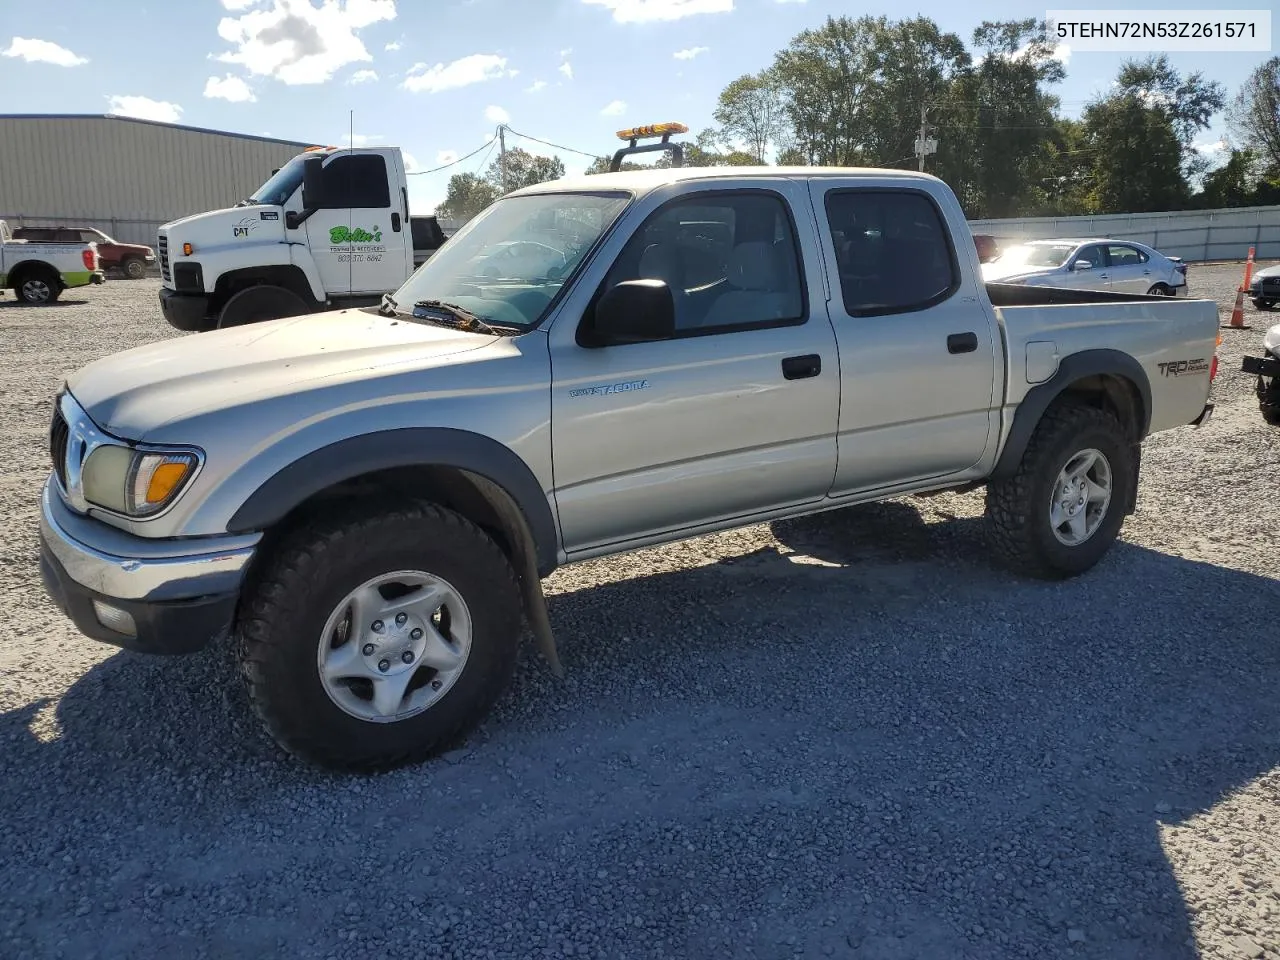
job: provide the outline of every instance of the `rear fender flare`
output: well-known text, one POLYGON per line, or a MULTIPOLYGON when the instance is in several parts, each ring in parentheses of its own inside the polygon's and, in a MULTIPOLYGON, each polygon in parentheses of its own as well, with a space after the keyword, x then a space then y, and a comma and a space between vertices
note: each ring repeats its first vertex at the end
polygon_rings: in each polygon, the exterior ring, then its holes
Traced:
POLYGON ((1125 379, 1135 386, 1139 394, 1140 408, 1138 412, 1135 445, 1140 443, 1148 434, 1151 414, 1151 388, 1149 378, 1139 362, 1128 354, 1113 349, 1092 349, 1063 357, 1054 376, 1047 381, 1032 388, 1018 405, 1007 439, 991 475, 992 480, 1008 479, 1016 472, 1032 436, 1047 409, 1075 383, 1092 376, 1111 376, 1125 379))

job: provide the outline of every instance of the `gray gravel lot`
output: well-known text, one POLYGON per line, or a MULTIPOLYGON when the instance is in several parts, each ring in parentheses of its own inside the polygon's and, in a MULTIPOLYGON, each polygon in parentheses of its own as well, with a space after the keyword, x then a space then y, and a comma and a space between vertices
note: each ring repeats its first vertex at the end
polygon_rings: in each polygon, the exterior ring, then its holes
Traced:
MULTIPOLYGON (((733 532, 560 571, 546 583, 568 677, 556 682, 530 649, 493 719, 465 746, 437 763, 371 778, 336 778, 283 760, 252 719, 224 648, 188 659, 147 659, 83 640, 42 596, 36 562, 36 496, 47 471, 45 431, 58 378, 97 356, 174 334, 158 315, 156 280, 114 281, 39 310, 0 300, 0 518, 0 827, 0 958, 530 957, 977 958, 1280 958, 1280 584, 1275 541, 1280 431, 1263 425, 1238 358, 1259 345, 1268 318, 1245 304, 1251 332, 1226 332, 1212 423, 1156 436, 1146 446, 1141 503, 1112 555, 1090 575, 1061 586, 1022 582, 990 566, 980 530, 981 493, 910 499, 733 532)), ((1218 299, 1226 319, 1242 267, 1191 267, 1194 294, 1218 299)))

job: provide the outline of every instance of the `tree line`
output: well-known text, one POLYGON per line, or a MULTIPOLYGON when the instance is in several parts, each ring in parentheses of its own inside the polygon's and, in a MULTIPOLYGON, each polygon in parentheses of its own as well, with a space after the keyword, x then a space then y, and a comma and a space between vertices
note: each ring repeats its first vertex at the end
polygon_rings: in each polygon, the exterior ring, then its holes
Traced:
MULTIPOLYGON (((1067 75, 1043 20, 983 21, 966 44, 958 34, 943 32, 931 18, 839 17, 797 34, 762 71, 732 80, 717 96, 713 124, 684 148, 686 165, 824 165, 917 169, 916 143, 922 121, 938 145, 924 166, 955 189, 969 219, 1164 211, 1280 203, 1280 56, 1261 64, 1234 95, 1201 72, 1179 73, 1163 55, 1125 61, 1105 92, 1096 95, 1077 118, 1066 117, 1054 90, 1067 75), (1196 140, 1223 114, 1231 131, 1224 161, 1216 166, 1196 140)), ((461 174, 451 178, 441 215, 468 219, 507 189, 564 176, 563 162, 517 150, 507 152, 505 180, 496 160, 484 176, 461 174)), ((586 172, 607 170, 608 158, 599 157, 586 172)))

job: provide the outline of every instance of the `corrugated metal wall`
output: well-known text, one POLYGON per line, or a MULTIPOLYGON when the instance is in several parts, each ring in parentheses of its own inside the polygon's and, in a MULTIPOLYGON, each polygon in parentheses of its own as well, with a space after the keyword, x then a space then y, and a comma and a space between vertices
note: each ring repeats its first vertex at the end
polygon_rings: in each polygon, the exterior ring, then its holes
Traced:
POLYGON ((1094 237, 1132 240, 1145 243, 1165 254, 1193 262, 1220 260, 1244 260, 1251 245, 1258 260, 1280 259, 1280 205, 1231 209, 1055 218, 1033 218, 969 221, 973 233, 993 235, 1003 246, 1025 240, 1071 237, 1094 237))
POLYGON ((98 227, 122 241, 154 244, 156 228, 168 220, 236 203, 262 183, 274 170, 308 145, 114 117, 0 116, 0 217, 15 223, 77 224, 98 227))

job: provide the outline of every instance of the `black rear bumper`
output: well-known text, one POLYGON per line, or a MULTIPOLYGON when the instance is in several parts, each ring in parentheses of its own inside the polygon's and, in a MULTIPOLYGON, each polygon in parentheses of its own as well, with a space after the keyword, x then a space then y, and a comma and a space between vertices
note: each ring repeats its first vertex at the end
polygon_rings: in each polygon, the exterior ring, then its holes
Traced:
POLYGON ((196 652, 226 634, 233 623, 239 594, 232 593, 189 600, 165 602, 151 602, 110 598, 90 590, 74 581, 51 551, 41 533, 40 570, 45 589, 53 603, 89 638, 141 653, 181 655, 196 652), (133 635, 122 633, 103 625, 95 608, 95 601, 115 610, 126 612, 132 619, 136 629, 133 635))

